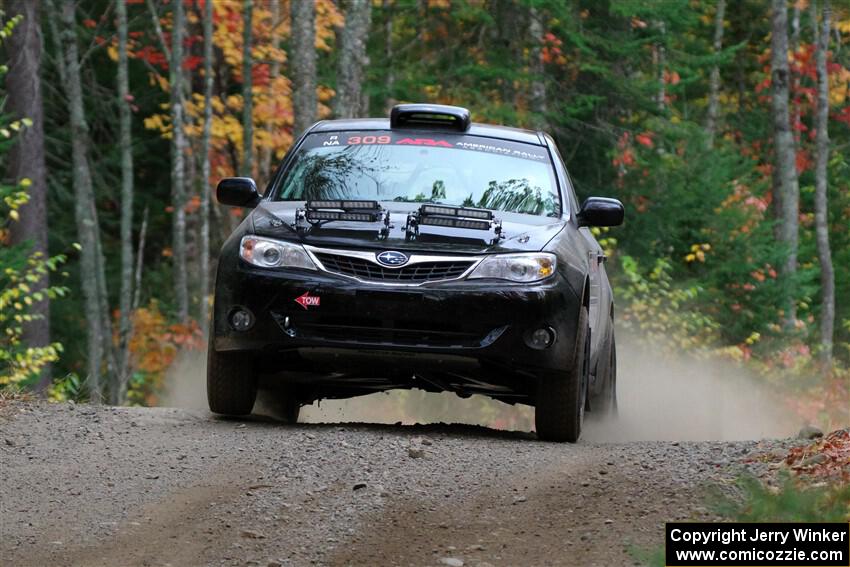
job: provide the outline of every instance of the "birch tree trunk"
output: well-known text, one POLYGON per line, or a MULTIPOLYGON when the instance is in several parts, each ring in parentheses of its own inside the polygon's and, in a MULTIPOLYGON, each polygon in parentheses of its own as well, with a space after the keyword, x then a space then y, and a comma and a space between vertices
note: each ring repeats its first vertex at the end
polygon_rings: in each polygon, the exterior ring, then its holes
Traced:
POLYGON ((382 10, 384 14, 384 32, 385 36, 384 51, 384 55, 385 65, 387 73, 386 78, 386 90, 385 111, 387 116, 396 102, 394 94, 395 90, 395 65, 393 64, 394 56, 394 23, 393 19, 394 13, 393 4, 392 0, 382 0, 382 10))
MULTIPOLYGON (((27 178, 31 183, 27 191, 30 201, 20 209, 20 220, 10 226, 12 244, 30 243, 30 253, 37 253, 46 258, 48 254, 47 188, 44 140, 44 116, 40 77, 41 54, 42 50, 39 23, 39 2, 35 0, 7 0, 4 6, 10 18, 19 15, 24 18, 14 29, 7 41, 8 64, 9 70, 6 76, 7 95, 4 112, 14 120, 26 118, 32 121, 31 125, 21 131, 16 142, 10 149, 8 157, 7 175, 15 184, 27 178)), ((50 344, 49 300, 34 302, 29 313, 41 317, 25 325, 23 339, 28 347, 42 347, 50 344)), ((49 364, 42 369, 36 388, 42 391, 50 384, 51 370, 49 364)), ((43 291, 50 283, 46 274, 31 286, 33 292, 43 291)))
POLYGON ((185 189, 185 163, 186 141, 184 129, 184 75, 182 67, 185 18, 183 2, 177 1, 173 3, 173 23, 171 37, 171 50, 169 63, 170 95, 170 105, 172 129, 171 158, 172 157, 171 187, 173 211, 172 220, 172 252, 175 292, 180 322, 188 321, 189 311, 186 242, 185 189))
MULTIPOLYGON (((714 138, 716 133, 719 108, 720 74, 719 67, 716 63, 712 68, 710 76, 709 89, 709 101, 706 122, 706 148, 711 149, 714 144, 714 138)), ((722 48, 724 29, 724 21, 726 4, 726 0, 718 0, 714 22, 715 27, 714 31, 713 48, 715 57, 719 54, 722 48)))
MULTIPOLYGON (((801 121, 801 110, 799 101, 795 100, 794 93, 798 92, 800 81, 800 73, 794 68, 789 68, 790 90, 789 96, 791 105, 791 120, 790 124, 795 146, 795 153, 799 148, 799 141, 797 133, 797 126, 801 121)), ((794 1, 791 22, 791 33, 789 43, 789 49, 792 54, 796 54, 799 47, 800 35, 800 21, 801 11, 800 2, 794 1)))
POLYGON ((531 85, 530 108, 535 115, 534 120, 534 127, 541 129, 545 127, 546 95, 544 77, 544 68, 542 56, 542 48, 544 31, 539 10, 531 6, 529 10, 529 22, 528 31, 531 43, 529 69, 532 77, 531 85))
POLYGON ((100 272, 104 266, 99 258, 100 246, 99 226, 95 207, 93 186, 88 159, 88 127, 84 111, 79 58, 76 34, 75 9, 76 0, 64 0, 60 14, 63 26, 61 40, 64 61, 62 65, 63 85, 66 92, 71 132, 73 179, 75 206, 75 216, 80 247, 80 271, 87 331, 87 355, 88 387, 92 403, 99 403, 102 398, 101 367, 103 360, 106 335, 103 325, 104 315, 101 311, 104 303, 101 295, 103 276, 100 272))
POLYGON ((293 87, 293 106, 294 116, 293 135, 298 136, 315 121, 317 108, 317 54, 315 46, 315 6, 313 2, 303 2, 293 1, 291 5, 291 72, 293 87))
POLYGON ((241 170, 241 175, 245 177, 253 177, 253 104, 252 81, 252 54, 253 0, 244 0, 243 7, 244 12, 243 29, 243 67, 242 71, 243 79, 242 84, 243 106, 243 141, 241 170))
POLYGON ((202 164, 201 169, 201 196, 200 213, 201 217, 200 256, 199 268, 200 276, 200 291, 201 299, 200 303, 199 322, 205 337, 208 331, 210 280, 209 258, 210 254, 210 193, 211 189, 209 183, 211 173, 210 168, 210 144, 212 117, 212 108, 211 104, 214 82, 212 61, 213 57, 213 9, 212 2, 207 1, 204 7, 203 22, 204 48, 204 112, 201 151, 202 164))
MULTIPOLYGON (((271 45, 276 48, 280 47, 281 37, 280 29, 283 21, 281 14, 281 0, 270 0, 270 6, 272 26, 271 37, 271 45)), ((272 174, 273 169, 272 160, 274 153, 272 147, 263 147, 260 152, 260 162, 258 168, 258 175, 261 179, 266 180, 270 179, 272 174)), ((279 61, 275 59, 269 64, 269 80, 272 85, 280 76, 280 69, 281 65, 279 61)), ((265 128, 271 138, 274 126, 270 121, 265 128)), ((295 94, 293 91, 293 106, 295 106, 295 94)), ((306 2, 305 4, 312 6, 313 2, 306 2)), ((300 3, 294 1, 293 6, 300 3)), ((292 30, 292 34, 295 35, 295 30, 292 30)))
POLYGON ((337 118, 352 118, 362 116, 366 109, 364 108, 363 83, 364 68, 368 65, 368 57, 366 51, 366 42, 371 21, 371 2, 367 0, 347 0, 346 5, 344 26, 341 33, 339 63, 337 77, 337 89, 334 104, 334 112, 337 118))
POLYGON ((131 328, 131 311, 133 291, 133 244, 132 237, 134 184, 130 97, 128 71, 127 39, 128 37, 126 0, 116 0, 116 10, 118 29, 119 57, 117 73, 119 117, 119 142, 121 158, 121 224, 120 228, 121 250, 121 281, 119 307, 120 311, 118 351, 119 362, 117 376, 119 386, 112 389, 114 404, 122 404, 126 395, 129 373, 129 343, 131 328))
POLYGON ((788 58, 787 8, 785 0, 772 0, 771 79, 772 106, 775 158, 774 193, 780 200, 778 237, 781 245, 787 250, 787 256, 781 270, 784 290, 785 327, 789 328, 793 326, 796 318, 793 281, 797 268, 798 239, 799 191, 796 167, 795 145, 790 126, 789 105, 789 84, 790 76, 788 58))
POLYGON ((822 357, 825 363, 830 363, 832 358, 835 311, 835 278, 830 246, 828 224, 828 177, 829 143, 828 125, 829 111, 829 79, 827 69, 827 54, 829 42, 831 11, 829 0, 824 0, 822 11, 822 19, 820 31, 818 29, 817 5, 814 1, 812 5, 812 17, 815 34, 817 81, 816 145, 817 151, 815 173, 815 225, 817 250, 820 266, 822 299, 820 323, 822 357))

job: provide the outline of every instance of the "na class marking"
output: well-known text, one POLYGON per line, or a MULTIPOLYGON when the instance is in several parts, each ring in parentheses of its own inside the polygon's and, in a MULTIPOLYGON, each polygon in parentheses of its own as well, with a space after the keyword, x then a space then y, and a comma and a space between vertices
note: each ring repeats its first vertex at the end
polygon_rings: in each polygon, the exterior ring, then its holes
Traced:
POLYGON ((407 255, 401 252, 395 251, 385 251, 376 255, 377 262, 385 266, 392 267, 400 267, 407 263, 409 259, 407 255))

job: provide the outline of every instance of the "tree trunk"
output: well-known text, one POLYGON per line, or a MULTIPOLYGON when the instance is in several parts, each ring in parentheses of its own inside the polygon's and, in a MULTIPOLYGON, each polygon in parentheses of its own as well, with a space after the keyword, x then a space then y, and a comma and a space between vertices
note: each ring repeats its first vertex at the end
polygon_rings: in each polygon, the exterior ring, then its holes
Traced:
MULTIPOLYGON (((720 74, 719 66, 715 63, 711 71, 709 89, 709 101, 706 122, 706 148, 711 149, 714 144, 714 138, 716 133, 719 108, 720 74)), ((714 22, 715 26, 713 42, 713 49, 715 57, 718 56, 722 48, 723 37, 724 33, 724 21, 726 4, 726 0, 718 0, 714 22)))
POLYGON ((252 36, 253 14, 253 0, 244 0, 243 7, 244 12, 243 29, 243 68, 242 72, 243 118, 243 141, 241 171, 241 175, 245 177, 253 177, 253 104, 252 81, 252 36))
POLYGON ((121 250, 121 280, 119 305, 120 313, 119 326, 117 387, 112 388, 113 404, 124 403, 129 377, 129 346, 133 289, 133 242, 132 238, 134 183, 131 120, 131 98, 129 88, 127 42, 128 37, 126 0, 116 0, 116 11, 118 27, 119 57, 117 73, 119 117, 119 142, 121 158, 121 224, 120 228, 121 250))
POLYGON ((371 4, 369 0, 347 0, 345 14, 345 23, 341 33, 339 63, 337 77, 337 89, 334 104, 334 112, 337 118, 350 118, 362 116, 366 109, 364 108, 363 83, 364 68, 368 65, 368 57, 366 51, 366 45, 371 19, 371 4))
POLYGON ((187 273, 185 196, 185 160, 186 142, 184 128, 184 106, 183 91, 184 75, 182 67, 183 58, 184 20, 184 7, 182 1, 175 1, 173 5, 173 22, 171 38, 171 51, 169 64, 170 76, 170 101, 172 132, 171 155, 172 159, 171 186, 173 211, 172 220, 172 250, 175 292, 179 321, 186 322, 189 317, 188 282, 187 273))
POLYGON ((799 198, 799 192, 796 165, 795 145, 790 126, 789 105, 789 81, 790 77, 788 59, 787 8, 785 0, 772 0, 771 82, 775 160, 774 192, 780 199, 780 215, 778 234, 780 243, 788 253, 781 271, 783 280, 784 294, 785 324, 786 328, 792 328, 796 318, 793 281, 797 271, 799 198))
MULTIPOLYGON (((521 20, 524 15, 520 10, 520 6, 515 2, 507 2, 503 0, 493 0, 485 5, 492 16, 491 36, 494 67, 519 67, 525 63, 522 51, 522 39, 527 27, 521 20)), ((517 108, 517 90, 512 76, 502 76, 498 81, 499 95, 502 104, 510 108, 517 108)))
POLYGON ((147 205, 143 212, 139 235, 136 258, 136 265, 134 277, 134 290, 131 309, 134 313, 138 309, 141 301, 141 291, 142 273, 144 261, 144 253, 149 211, 147 205))
POLYGON ((291 72, 293 88, 293 106, 294 116, 293 135, 298 136, 308 128, 316 119, 317 103, 317 54, 315 46, 315 6, 313 2, 303 2, 293 1, 291 5, 291 72))
POLYGON ((201 218, 200 267, 200 304, 199 323, 205 335, 208 331, 210 280, 209 266, 210 246, 210 155, 210 144, 212 117, 212 108, 211 104, 214 83, 212 62, 213 56, 213 9, 212 2, 205 2, 203 19, 204 48, 204 117, 201 150, 202 165, 201 198, 200 212, 201 218))
MULTIPOLYGON (((95 242, 96 250, 95 256, 96 260, 96 271, 101 322, 102 336, 103 343, 102 347, 106 365, 106 382, 110 404, 116 394, 111 389, 117 385, 118 362, 116 359, 113 339, 111 315, 106 277, 106 263, 103 251, 103 247, 99 229, 98 236, 95 242)), ((97 218, 96 203, 93 198, 91 214, 93 218, 97 218)))
POLYGON ((545 114, 546 110, 546 94, 544 78, 544 68, 542 56, 542 50, 544 31, 541 20, 542 16, 537 8, 531 7, 529 11, 529 22, 528 31, 531 43, 529 68, 531 76, 531 85, 530 108, 534 115, 533 120, 535 128, 542 129, 546 126, 545 114))
POLYGON ((394 12, 392 0, 383 0, 382 5, 382 10, 384 14, 384 33, 385 35, 384 56, 386 72, 386 88, 385 111, 388 116, 392 108, 396 103, 395 94, 395 80, 394 47, 393 36, 394 24, 393 20, 394 12))
MULTIPOLYGON (((272 23, 271 40, 271 45, 275 48, 280 47, 281 37, 280 30, 283 20, 281 14, 281 0, 271 0, 271 19, 272 23)), ((270 180, 273 169, 272 159, 274 155, 274 149, 270 146, 261 149, 261 154, 258 175, 262 180, 270 180)), ((273 85, 280 76, 280 70, 281 64, 277 59, 273 59, 269 66, 269 82, 273 85)), ((270 121, 266 126, 266 130, 271 138, 275 125, 270 121)), ((306 4, 312 7, 313 2, 293 2, 293 6, 302 4, 306 4)), ((293 91, 293 107, 296 95, 293 91)), ((292 32, 293 36, 297 32, 293 28, 292 32)), ((297 122, 297 113, 295 119, 297 122)))
MULTIPOLYGON (((797 128, 801 121, 801 108, 798 100, 795 100, 795 95, 798 91, 800 82, 800 73, 795 69, 791 67, 789 76, 790 80, 791 121, 790 123, 795 144, 795 153, 799 148, 799 137, 797 128)), ((801 8, 800 3, 795 1, 793 5, 791 24, 791 34, 789 42, 789 49, 791 53, 796 54, 799 48, 801 8)))
MULTIPOLYGON (((7 41, 8 64, 9 70, 6 76, 7 99, 4 111, 14 120, 26 118, 32 121, 31 126, 22 129, 15 144, 11 147, 8 157, 7 177, 16 184, 27 178, 31 183, 27 191, 30 201, 19 210, 20 220, 10 226, 12 244, 30 243, 30 254, 39 254, 45 259, 48 255, 47 189, 44 141, 44 121, 40 78, 41 46, 39 22, 39 2, 35 0, 6 0, 5 7, 9 17, 20 15, 24 18, 14 29, 7 41)), ((23 339, 28 347, 43 347, 50 344, 49 300, 33 302, 30 313, 38 318, 25 325, 23 339)), ((42 391, 50 384, 51 370, 49 364, 42 369, 36 388, 42 391)), ((50 284, 46 274, 31 286, 33 293, 42 291, 50 284)))
POLYGON ((828 172, 829 150, 828 120, 829 108, 829 79, 827 69, 827 54, 829 42, 831 10, 829 0, 824 0, 822 11, 822 22, 819 34, 816 2, 812 6, 812 17, 815 34, 816 51, 817 87, 816 140, 817 151, 815 173, 815 225, 817 250, 821 271, 821 283, 822 299, 820 324, 822 356, 825 363, 830 363, 832 358, 835 311, 835 279, 830 247, 828 224, 828 172))
POLYGON ((659 112, 663 112, 666 107, 666 81, 665 77, 666 65, 666 23, 658 20, 654 25, 659 31, 661 39, 655 47, 655 54, 658 76, 658 92, 656 98, 657 107, 659 112))
POLYGON ((100 252, 100 237, 91 174, 88 159, 88 127, 84 111, 78 48, 77 44, 74 0, 64 0, 61 15, 63 26, 61 41, 64 60, 63 84, 66 91, 71 135, 75 213, 80 249, 80 271, 87 331, 88 385, 91 401, 98 404, 102 397, 101 373, 106 335, 103 325, 104 315, 101 311, 104 303, 101 296, 103 277, 99 272, 104 267, 98 256, 100 252))

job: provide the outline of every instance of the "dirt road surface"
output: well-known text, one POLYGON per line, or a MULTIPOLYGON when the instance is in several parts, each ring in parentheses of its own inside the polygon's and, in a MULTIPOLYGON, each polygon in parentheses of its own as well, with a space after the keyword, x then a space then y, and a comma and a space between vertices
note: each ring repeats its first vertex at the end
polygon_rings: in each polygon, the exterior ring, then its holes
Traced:
POLYGON ((262 419, 227 421, 198 410, 98 407, 85 405, 12 402, 0 409, 0 560, 3 565, 183 566, 188 565, 471 565, 637 565, 633 549, 656 549, 663 543, 663 521, 707 519, 704 491, 707 484, 733 479, 745 457, 776 445, 752 442, 655 442, 554 444, 538 442, 533 435, 460 425, 282 424, 262 419))

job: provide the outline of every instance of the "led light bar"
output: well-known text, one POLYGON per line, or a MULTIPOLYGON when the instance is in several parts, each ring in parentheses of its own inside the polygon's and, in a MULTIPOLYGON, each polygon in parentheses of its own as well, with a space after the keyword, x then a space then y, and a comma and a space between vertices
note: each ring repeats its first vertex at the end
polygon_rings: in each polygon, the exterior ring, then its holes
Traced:
POLYGON ((306 203, 306 209, 328 209, 355 210, 379 210, 379 203, 376 201, 347 200, 311 200, 306 203))
POLYGON ((379 203, 376 201, 367 201, 355 200, 351 201, 345 200, 342 203, 342 208, 346 210, 362 209, 375 210, 379 209, 379 203))
POLYGON ((433 215, 452 216, 479 219, 490 220, 494 217, 492 211, 481 209, 435 205, 423 205, 420 210, 421 216, 433 215))
POLYGON ((379 211, 357 212, 347 212, 318 210, 306 210, 306 220, 311 222, 332 221, 346 221, 369 222, 376 222, 381 219, 379 211))
POLYGON ((482 230, 490 230, 492 224, 488 221, 461 218, 456 218, 441 216, 424 216, 419 219, 419 225, 425 225, 482 230))

